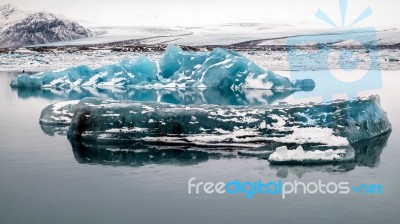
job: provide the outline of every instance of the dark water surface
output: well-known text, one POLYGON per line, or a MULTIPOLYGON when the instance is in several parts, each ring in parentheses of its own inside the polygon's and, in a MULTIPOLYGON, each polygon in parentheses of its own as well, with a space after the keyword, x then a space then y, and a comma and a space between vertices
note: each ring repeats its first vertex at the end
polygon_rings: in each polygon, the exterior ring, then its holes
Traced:
POLYGON ((0 72, 0 223, 181 223, 397 223, 400 218, 400 197, 397 192, 399 187, 400 157, 399 141, 400 137, 400 102, 398 94, 400 79, 400 72, 383 72, 383 88, 379 91, 382 106, 387 112, 393 128, 392 134, 371 140, 363 145, 356 162, 344 165, 328 165, 311 167, 291 166, 270 166, 268 161, 256 158, 214 154, 210 154, 195 150, 182 153, 172 149, 164 153, 152 152, 145 152, 139 155, 121 154, 105 151, 81 151, 73 148, 65 136, 56 134, 63 131, 42 129, 38 122, 41 110, 51 103, 63 100, 80 98, 82 91, 90 91, 93 96, 97 95, 122 99, 144 99, 143 93, 148 98, 174 103, 190 103, 249 104, 272 103, 287 96, 258 93, 249 93, 231 98, 232 93, 196 92, 189 97, 183 93, 169 92, 163 94, 138 92, 132 95, 104 90, 81 90, 74 92, 44 92, 12 91, 9 84, 15 74, 0 72), (352 185, 363 184, 380 184, 384 186, 384 194, 378 195, 351 194, 320 195, 288 195, 285 200, 278 195, 257 195, 247 200, 244 195, 214 194, 188 195, 187 190, 187 183, 190 177, 195 177, 200 181, 230 181, 234 180, 251 181, 261 180, 268 181, 290 181, 299 180, 306 182, 321 180, 326 183, 332 181, 349 181, 352 185))

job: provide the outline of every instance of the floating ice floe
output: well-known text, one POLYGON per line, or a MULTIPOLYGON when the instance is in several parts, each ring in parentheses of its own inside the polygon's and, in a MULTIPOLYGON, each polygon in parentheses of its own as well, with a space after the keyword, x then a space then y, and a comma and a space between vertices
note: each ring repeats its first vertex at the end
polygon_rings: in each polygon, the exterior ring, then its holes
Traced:
POLYGON ((244 149, 241 155, 260 153, 264 155, 273 154, 270 161, 279 162, 340 162, 354 159, 354 151, 351 146, 355 142, 381 135, 391 130, 391 126, 385 113, 380 106, 378 97, 374 96, 347 101, 335 101, 328 103, 296 105, 242 106, 194 105, 179 105, 151 102, 140 102, 93 98, 86 98, 79 101, 69 101, 50 105, 43 110, 39 121, 44 125, 56 125, 63 124, 68 125, 68 137, 71 142, 79 142, 88 145, 116 145, 138 143, 153 145, 173 145, 197 147, 238 147, 244 149), (301 146, 304 150, 291 151, 287 149, 286 154, 275 150, 283 146, 290 148, 301 146))
MULTIPOLYGON (((353 170, 358 166, 374 167, 378 166, 380 160, 380 156, 387 143, 390 133, 390 132, 373 138, 362 140, 351 144, 351 146, 355 152, 354 159, 350 159, 353 155, 351 151, 347 154, 339 154, 342 156, 348 156, 349 160, 343 159, 336 161, 319 161, 315 160, 309 161, 290 160, 279 162, 270 161, 270 168, 277 171, 276 176, 280 178, 286 178, 289 174, 293 174, 298 178, 302 178, 304 174, 318 172, 330 173, 345 172, 353 170)), ((345 148, 347 150, 351 150, 350 146, 345 148)), ((304 151, 310 151, 305 149, 304 151)), ((296 147, 290 148, 295 149, 296 147)))
POLYGON ((314 164, 312 163, 318 164, 325 163, 351 161, 354 159, 355 153, 354 149, 350 147, 351 148, 345 148, 331 149, 321 150, 305 151, 300 145, 296 149, 290 150, 285 146, 282 146, 277 148, 275 152, 274 152, 268 157, 268 161, 273 164, 288 164, 286 163, 295 164, 314 164))
POLYGON ((272 72, 264 70, 242 55, 236 52, 219 48, 216 48, 210 52, 185 52, 181 48, 173 46, 169 46, 161 59, 158 63, 144 56, 140 56, 135 60, 124 59, 120 63, 109 65, 94 69, 84 65, 55 71, 43 72, 32 75, 24 74, 19 75, 10 85, 17 88, 62 88, 67 89, 72 87, 97 86, 133 86, 151 88, 202 88, 235 89, 247 88, 252 89, 268 89, 272 90, 293 89, 306 89, 313 88, 315 84, 312 80, 299 80, 293 83, 288 79, 272 72))

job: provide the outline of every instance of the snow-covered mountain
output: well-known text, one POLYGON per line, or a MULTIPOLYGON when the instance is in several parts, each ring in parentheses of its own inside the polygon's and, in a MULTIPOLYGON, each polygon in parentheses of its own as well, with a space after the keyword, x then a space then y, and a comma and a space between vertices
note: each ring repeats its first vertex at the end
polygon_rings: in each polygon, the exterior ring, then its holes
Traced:
POLYGON ((10 4, 6 4, 4 5, 0 5, 0 30, 5 28, 17 21, 21 20, 29 15, 29 12, 28 12, 21 10, 10 4))
POLYGON ((92 31, 80 25, 76 22, 70 20, 47 12, 28 12, 19 9, 10 4, 0 6, 0 47, 18 47, 30 45, 50 43, 52 42, 72 40, 89 37, 95 35, 92 31))

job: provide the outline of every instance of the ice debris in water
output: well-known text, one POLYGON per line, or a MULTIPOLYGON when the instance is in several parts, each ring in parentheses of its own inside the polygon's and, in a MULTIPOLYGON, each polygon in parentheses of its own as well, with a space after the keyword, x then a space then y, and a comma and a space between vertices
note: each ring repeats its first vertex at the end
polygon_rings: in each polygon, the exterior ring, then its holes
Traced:
POLYGON ((268 160, 273 164, 294 163, 292 164, 299 163, 303 164, 308 163, 314 163, 337 162, 350 161, 354 159, 355 154, 354 149, 350 148, 343 148, 322 150, 306 151, 301 147, 303 146, 298 146, 296 149, 290 150, 285 146, 281 146, 276 149, 276 151, 269 156, 268 160))
POLYGON ((288 79, 272 72, 264 70, 242 55, 236 52, 220 48, 216 48, 210 52, 185 52, 181 48, 174 46, 169 46, 161 59, 158 63, 144 56, 140 56, 134 60, 123 59, 120 63, 108 65, 98 68, 92 69, 84 65, 55 71, 43 72, 32 75, 24 74, 19 75, 16 80, 13 80, 10 85, 17 88, 69 88, 79 86, 131 86, 165 88, 205 88, 232 89, 248 88, 251 89, 269 89, 273 90, 290 89, 308 89, 316 84, 311 80, 299 80, 293 83, 288 79))

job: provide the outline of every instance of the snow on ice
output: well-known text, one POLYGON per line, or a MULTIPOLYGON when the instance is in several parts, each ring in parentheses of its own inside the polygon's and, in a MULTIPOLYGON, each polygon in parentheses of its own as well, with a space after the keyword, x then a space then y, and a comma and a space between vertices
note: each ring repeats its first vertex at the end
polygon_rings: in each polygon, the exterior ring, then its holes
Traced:
POLYGON ((83 65, 65 69, 38 73, 33 75, 23 74, 19 75, 11 84, 12 87, 23 88, 62 88, 66 89, 79 86, 134 86, 160 88, 203 88, 232 89, 248 88, 249 89, 268 89, 272 90, 291 89, 299 89, 313 87, 314 83, 312 80, 298 81, 294 84, 288 79, 272 72, 262 69, 253 62, 242 55, 236 52, 220 48, 216 48, 210 52, 186 52, 175 46, 169 46, 163 56, 158 63, 144 56, 140 56, 134 60, 125 59, 118 63, 104 66, 92 70, 89 66, 83 65))

